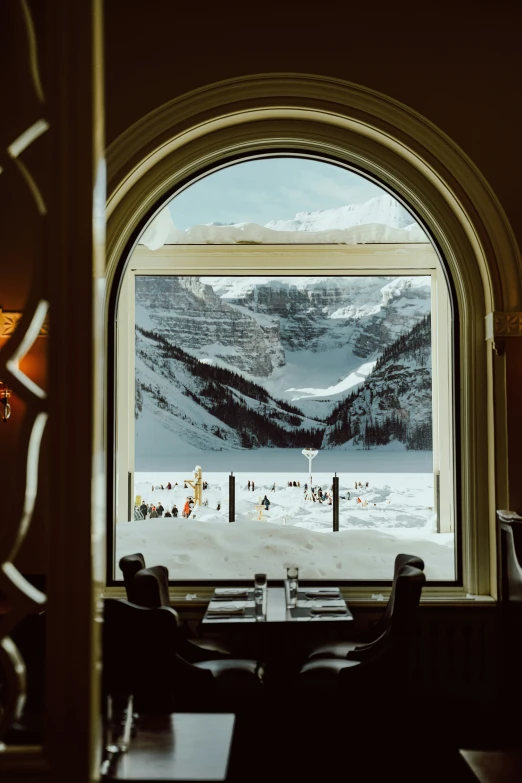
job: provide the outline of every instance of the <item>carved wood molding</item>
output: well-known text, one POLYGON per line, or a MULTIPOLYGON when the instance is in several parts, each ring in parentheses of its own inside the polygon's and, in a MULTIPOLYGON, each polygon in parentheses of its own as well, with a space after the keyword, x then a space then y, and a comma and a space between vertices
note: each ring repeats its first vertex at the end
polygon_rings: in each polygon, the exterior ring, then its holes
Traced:
POLYGON ((496 311, 486 316, 486 339, 493 339, 497 337, 522 337, 522 312, 510 312, 496 311))
MULTIPOLYGON (((12 336, 15 331, 23 313, 19 311, 5 312, 0 307, 0 338, 8 338, 12 336)), ((47 337, 49 333, 49 326, 47 318, 42 325, 39 332, 38 337, 47 337)))

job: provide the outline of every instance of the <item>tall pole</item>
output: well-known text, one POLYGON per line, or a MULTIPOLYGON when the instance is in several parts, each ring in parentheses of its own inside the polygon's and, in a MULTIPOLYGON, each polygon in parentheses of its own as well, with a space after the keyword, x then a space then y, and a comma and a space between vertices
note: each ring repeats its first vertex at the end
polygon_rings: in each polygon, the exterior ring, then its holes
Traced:
POLYGON ((235 521, 235 478, 232 471, 229 477, 229 523, 235 521))
POLYGON ((313 458, 317 456, 319 450, 311 448, 306 448, 302 450, 302 455, 308 458, 309 464, 309 469, 308 488, 305 492, 305 500, 313 500, 312 489, 312 479, 311 466, 313 458))
POLYGON ((333 532, 339 532, 339 479, 336 473, 333 479, 333 532))

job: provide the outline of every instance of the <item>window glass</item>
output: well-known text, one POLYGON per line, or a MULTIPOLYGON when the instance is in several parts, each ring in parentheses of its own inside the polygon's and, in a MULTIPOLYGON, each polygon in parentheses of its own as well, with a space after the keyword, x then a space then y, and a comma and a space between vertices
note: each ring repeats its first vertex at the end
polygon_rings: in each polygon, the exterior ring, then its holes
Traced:
POLYGON ((171 199, 143 234, 125 274, 120 303, 118 363, 115 566, 121 556, 141 550, 148 564, 163 563, 174 581, 245 580, 262 571, 271 579, 283 579, 287 562, 297 563, 302 579, 344 582, 390 580, 396 553, 407 552, 423 557, 429 581, 446 582, 456 580, 454 507, 451 306, 438 256, 409 212, 388 193, 358 174, 324 162, 290 157, 243 162, 205 176, 171 199), (236 245, 229 249, 187 247, 197 245, 236 245), (296 247, 271 250, 271 244, 296 247), (319 248, 298 248, 314 242, 319 248))

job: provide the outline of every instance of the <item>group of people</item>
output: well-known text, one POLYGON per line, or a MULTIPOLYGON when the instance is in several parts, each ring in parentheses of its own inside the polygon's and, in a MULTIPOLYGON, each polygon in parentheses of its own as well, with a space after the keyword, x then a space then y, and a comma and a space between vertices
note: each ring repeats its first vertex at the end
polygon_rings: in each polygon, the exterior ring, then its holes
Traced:
MULTIPOLYGON (((177 518, 179 515, 179 510, 175 503, 170 511, 165 509, 161 502, 156 505, 152 504, 148 504, 144 501, 142 501, 139 510, 142 519, 151 518, 149 519, 162 518, 177 518)), ((193 496, 188 496, 186 500, 181 513, 181 517, 186 518, 190 518, 195 504, 193 496)), ((208 506, 208 501, 203 504, 208 506)))
MULTIPOLYGON (((311 496, 313 502, 326 503, 329 505, 333 505, 333 488, 331 485, 330 490, 323 491, 320 486, 312 486, 310 489, 311 496)), ((304 490, 305 496, 308 492, 308 486, 306 482, 304 486, 304 490)))
POLYGON ((255 489, 255 485, 254 481, 250 481, 249 479, 247 487, 249 492, 250 490, 254 491, 255 489))
POLYGON ((287 484, 288 487, 299 487, 301 486, 300 481, 295 481, 288 481, 287 484))
POLYGON ((156 505, 152 504, 148 504, 143 500, 139 508, 141 519, 151 518, 150 519, 166 517, 164 518, 178 517, 179 511, 176 505, 174 504, 171 510, 165 510, 161 502, 156 505))

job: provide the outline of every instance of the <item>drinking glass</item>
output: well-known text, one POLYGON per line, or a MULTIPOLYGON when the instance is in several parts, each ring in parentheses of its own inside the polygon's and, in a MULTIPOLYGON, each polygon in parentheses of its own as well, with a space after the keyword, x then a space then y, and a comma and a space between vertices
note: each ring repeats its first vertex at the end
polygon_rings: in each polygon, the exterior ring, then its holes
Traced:
POLYGON ((285 582, 285 589, 286 605, 288 609, 295 608, 297 605, 298 581, 298 567, 294 565, 287 566, 287 578, 285 582))
POLYGON ((255 574, 254 585, 255 619, 262 621, 266 620, 267 608, 267 575, 259 573, 260 574, 255 574))

